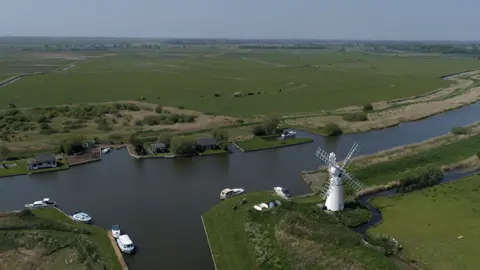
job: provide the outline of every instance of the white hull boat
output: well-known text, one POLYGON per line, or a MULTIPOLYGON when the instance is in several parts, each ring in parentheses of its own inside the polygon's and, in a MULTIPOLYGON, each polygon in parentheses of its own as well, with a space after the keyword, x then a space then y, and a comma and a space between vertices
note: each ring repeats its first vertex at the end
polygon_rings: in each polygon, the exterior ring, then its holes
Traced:
POLYGON ((25 208, 43 208, 56 206, 56 202, 55 201, 51 201, 49 198, 45 198, 41 201, 35 201, 35 202, 31 204, 27 204, 26 203, 25 208))
POLYGON ((74 221, 82 222, 83 223, 89 223, 91 222, 91 218, 87 213, 81 212, 76 212, 72 214, 71 217, 74 221))
POLYGON ((120 237, 121 233, 120 226, 118 225, 113 225, 111 229, 112 236, 116 239, 119 237, 120 237))
POLYGON ((130 254, 134 252, 135 248, 135 246, 131 239, 130 239, 128 235, 122 235, 118 237, 116 241, 118 246, 119 246, 120 250, 124 253, 130 254))
POLYGON ((282 133, 281 138, 284 139, 288 138, 292 138, 296 137, 296 132, 294 131, 290 131, 282 133))
POLYGON ((223 190, 222 190, 220 194, 220 199, 224 200, 225 199, 244 193, 244 189, 238 188, 234 188, 232 189, 228 188, 223 190))
POLYGON ((280 187, 274 187, 273 190, 276 194, 284 198, 289 198, 291 196, 288 190, 284 188, 280 187))

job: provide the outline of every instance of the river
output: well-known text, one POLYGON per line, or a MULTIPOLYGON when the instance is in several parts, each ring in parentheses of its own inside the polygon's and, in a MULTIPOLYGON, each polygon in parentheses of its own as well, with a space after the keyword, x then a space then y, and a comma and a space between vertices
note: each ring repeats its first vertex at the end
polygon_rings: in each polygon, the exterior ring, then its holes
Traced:
POLYGON ((61 209, 67 212, 81 210, 89 213, 93 217, 95 225, 108 228, 113 224, 120 224, 123 230, 130 235, 138 248, 135 255, 125 257, 130 269, 213 269, 213 264, 201 222, 200 215, 218 202, 219 192, 226 187, 242 187, 249 191, 270 189, 274 186, 282 186, 288 188, 293 195, 311 192, 300 176, 300 171, 317 169, 322 162, 313 155, 318 145, 329 151, 335 151, 339 159, 343 158, 355 140, 361 147, 361 154, 369 154, 397 146, 414 143, 447 133, 454 126, 466 125, 479 120, 480 110, 480 102, 471 105, 415 122, 407 123, 394 127, 364 133, 344 135, 336 138, 328 138, 299 131, 297 137, 312 137, 315 143, 247 153, 232 149, 234 153, 228 155, 170 159, 159 159, 137 160, 130 157, 126 150, 116 150, 105 156, 101 162, 74 167, 69 170, 42 174, 19 176, 0 179, 0 210, 21 209, 24 204, 47 197, 58 202, 61 209))

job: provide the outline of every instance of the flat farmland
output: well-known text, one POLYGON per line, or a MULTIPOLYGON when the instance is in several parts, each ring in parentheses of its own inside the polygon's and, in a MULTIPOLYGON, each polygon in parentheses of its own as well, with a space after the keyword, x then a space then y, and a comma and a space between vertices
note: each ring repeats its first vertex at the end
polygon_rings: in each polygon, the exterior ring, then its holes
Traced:
POLYGON ((144 52, 119 52, 115 55, 91 60, 64 71, 24 78, 2 89, 0 108, 6 108, 11 102, 21 107, 129 100, 137 100, 143 96, 147 102, 168 106, 179 106, 209 113, 238 116, 259 115, 274 112, 285 114, 303 112, 311 112, 416 95, 452 84, 439 76, 480 67, 480 61, 466 58, 386 56, 309 50, 262 50, 214 49, 198 48, 148 50, 144 52), (243 92, 242 97, 233 97, 234 92, 243 92))

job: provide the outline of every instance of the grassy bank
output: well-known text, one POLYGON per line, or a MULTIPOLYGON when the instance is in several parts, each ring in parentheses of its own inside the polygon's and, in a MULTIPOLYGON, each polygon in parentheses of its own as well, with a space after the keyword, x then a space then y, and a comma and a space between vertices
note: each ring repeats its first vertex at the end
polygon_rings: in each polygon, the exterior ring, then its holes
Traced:
POLYGON ((291 202, 283 201, 282 206, 268 211, 259 212, 253 209, 253 204, 263 203, 279 197, 267 192, 258 192, 232 198, 220 203, 204 214, 203 218, 216 265, 218 270, 229 269, 337 269, 347 267, 354 269, 395 269, 392 263, 383 254, 361 244, 361 237, 342 225, 315 205, 319 197, 295 199, 291 202), (246 204, 240 203, 243 198, 248 199, 246 204), (232 208, 237 204, 237 210, 232 208))
POLYGON ((351 172, 359 179, 368 185, 385 184, 389 182, 399 180, 399 175, 409 169, 427 165, 429 164, 440 167, 444 165, 452 164, 471 157, 479 151, 480 145, 480 136, 474 136, 445 145, 441 145, 437 147, 420 152, 412 153, 411 155, 395 160, 377 163, 363 168, 355 168, 355 164, 352 164, 351 172))
POLYGON ((105 230, 87 225, 76 223, 55 208, 48 208, 9 214, 3 214, 0 218, 0 239, 1 253, 0 268, 9 269, 82 269, 86 267, 90 269, 122 269, 105 230))
POLYGON ((371 201, 382 213, 384 221, 368 232, 388 234, 396 238, 404 247, 402 252, 405 257, 416 262, 427 269, 477 269, 480 262, 480 252, 477 247, 480 240, 480 235, 475 230, 480 224, 480 218, 478 214, 480 203, 478 195, 480 176, 476 175, 461 179, 457 181, 418 191, 402 196, 378 198, 371 201), (459 235, 464 237, 459 239, 459 235))
POLYGON ((252 139, 244 141, 235 141, 235 145, 243 151, 245 152, 261 150, 266 149, 275 148, 294 145, 298 144, 302 144, 306 143, 313 142, 313 139, 309 138, 293 138, 282 140, 277 139, 277 137, 261 137, 257 136, 252 139))

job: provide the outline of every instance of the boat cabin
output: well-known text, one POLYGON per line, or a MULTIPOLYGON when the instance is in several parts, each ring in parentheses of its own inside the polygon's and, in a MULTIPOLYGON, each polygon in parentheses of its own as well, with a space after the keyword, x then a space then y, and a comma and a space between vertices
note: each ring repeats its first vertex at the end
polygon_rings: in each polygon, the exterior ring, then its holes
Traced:
POLYGON ((34 170, 46 168, 56 168, 57 166, 57 161, 55 155, 51 154, 38 154, 33 158, 31 158, 27 160, 28 169, 30 170, 34 170))
POLYGON ((213 150, 218 149, 217 140, 214 138, 205 138, 203 139, 199 139, 197 143, 197 150, 202 151, 209 150, 213 150))

